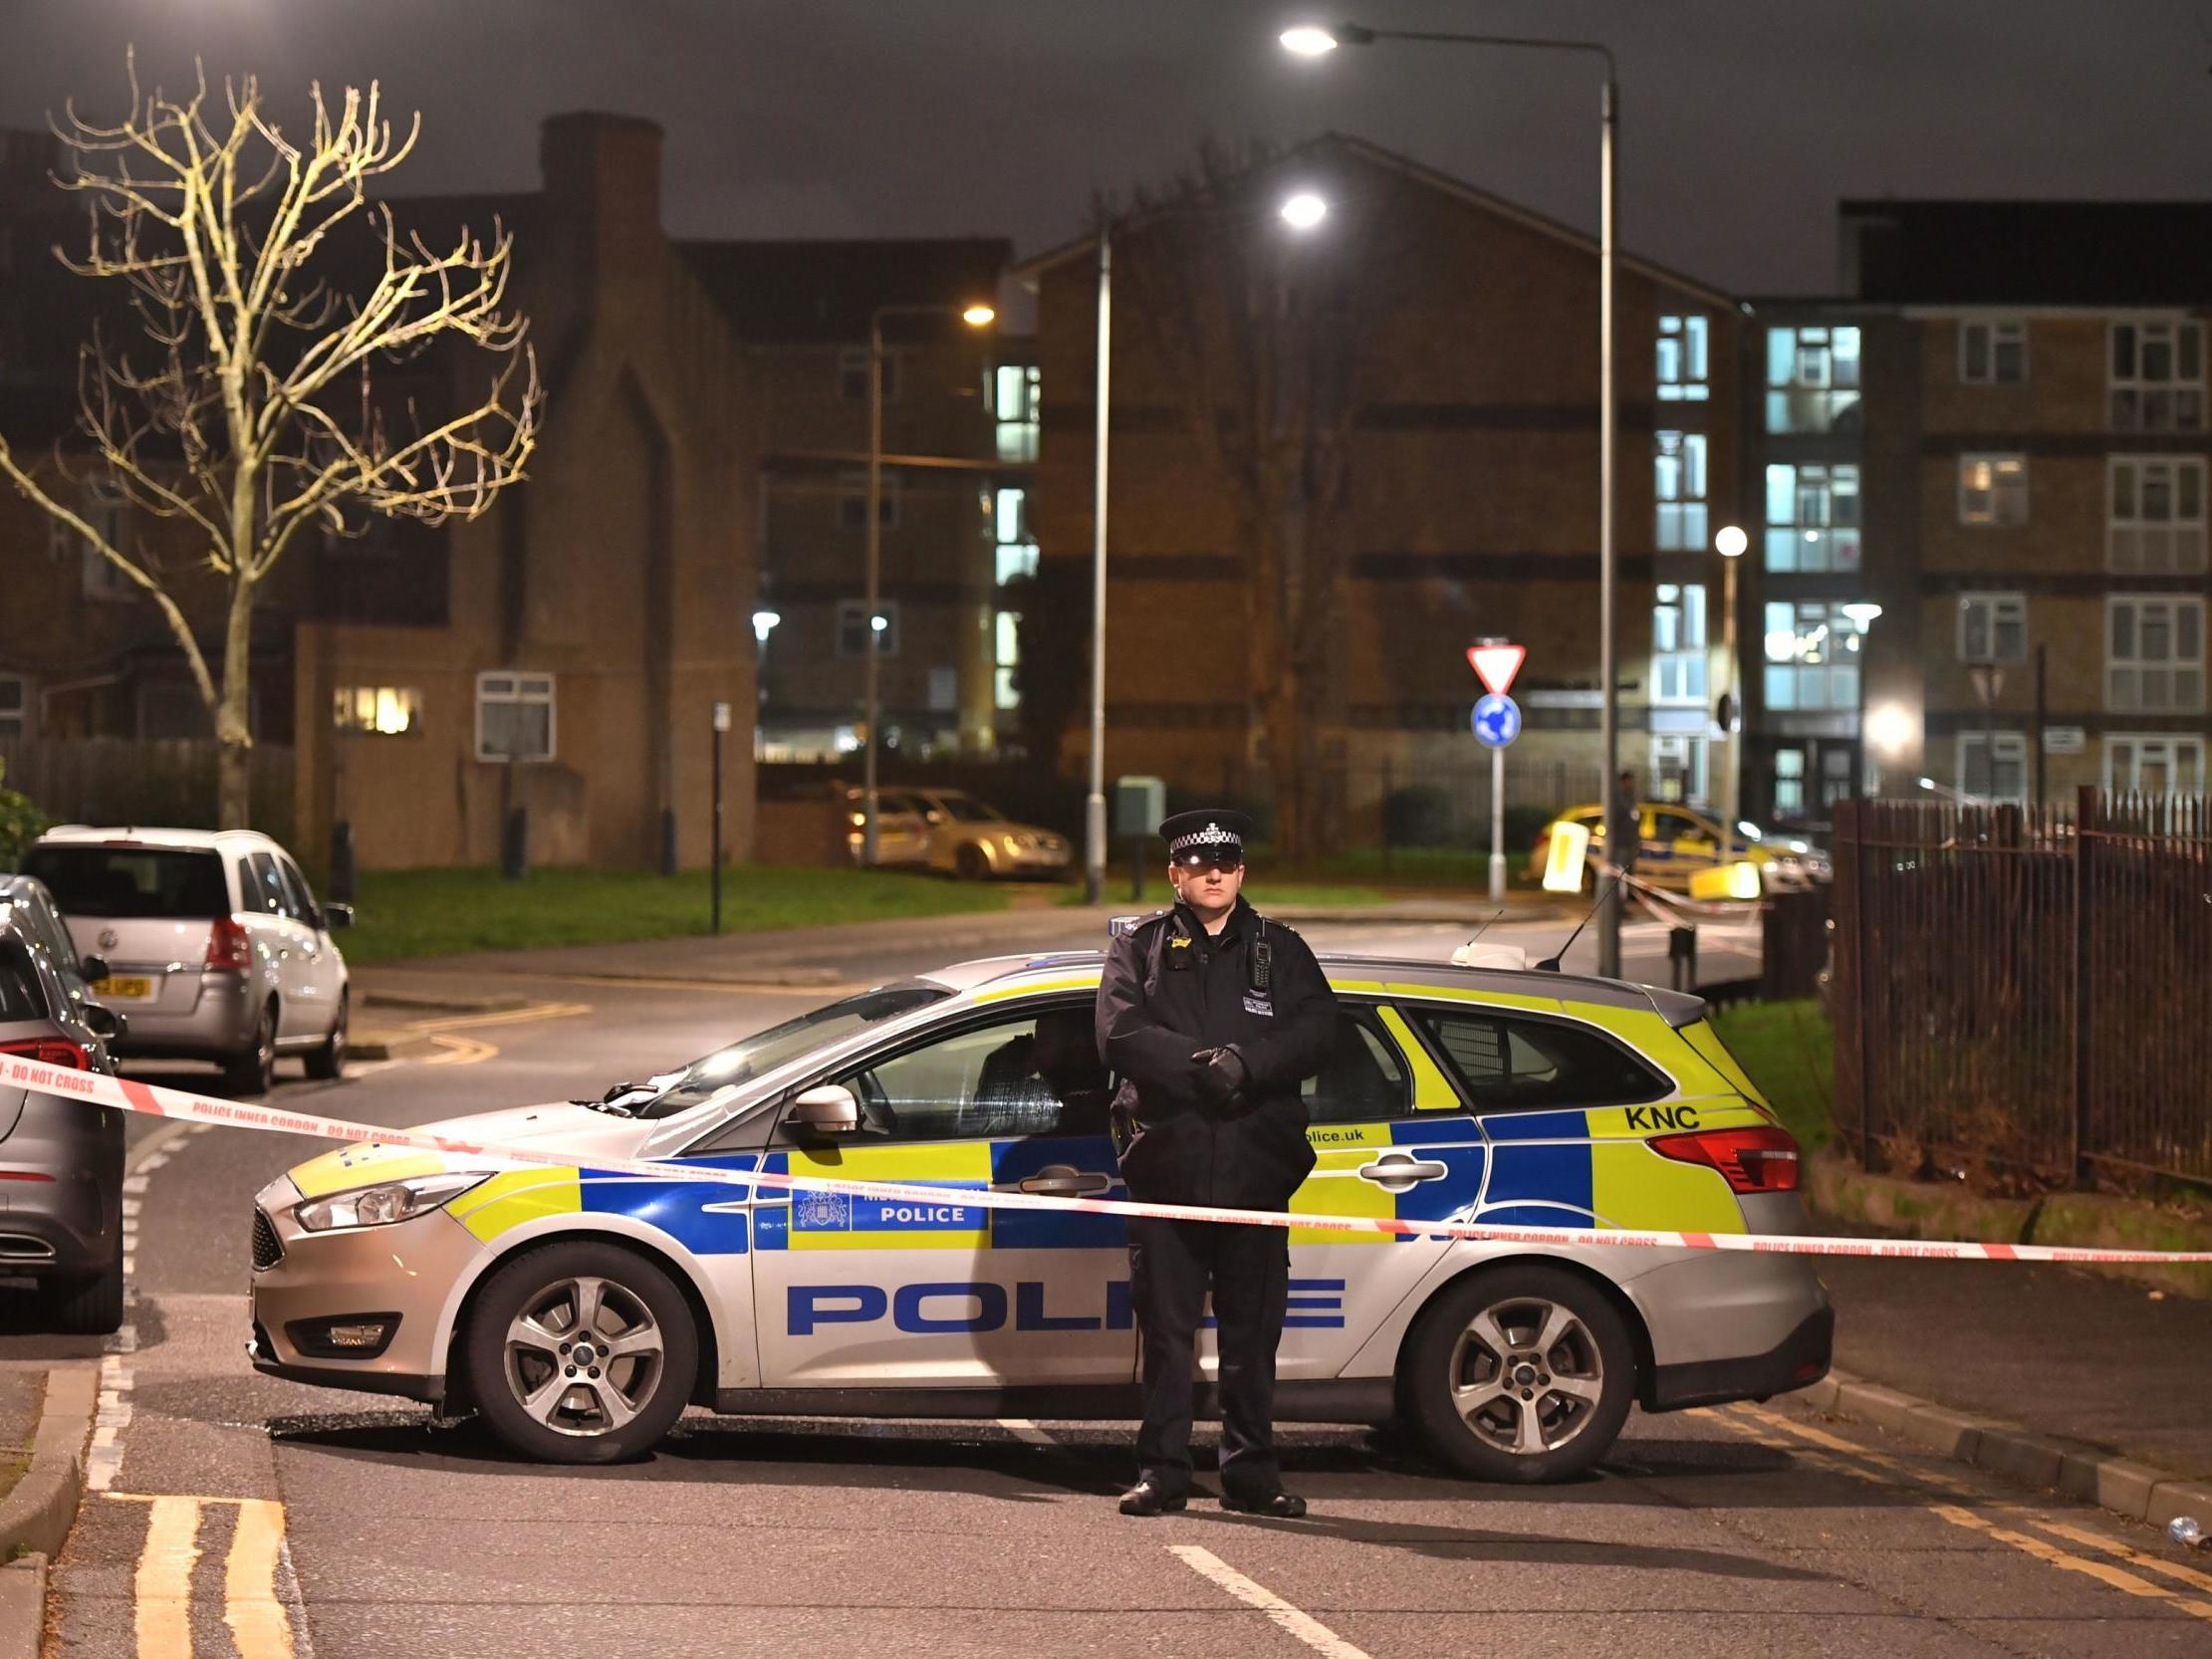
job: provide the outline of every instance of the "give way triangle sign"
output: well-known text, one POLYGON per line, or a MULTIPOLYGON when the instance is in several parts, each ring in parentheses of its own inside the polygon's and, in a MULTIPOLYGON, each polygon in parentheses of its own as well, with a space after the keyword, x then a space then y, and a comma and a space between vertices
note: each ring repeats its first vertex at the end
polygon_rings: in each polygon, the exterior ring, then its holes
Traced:
POLYGON ((1466 654, 1472 667, 1488 691, 1499 696, 1506 696, 1527 654, 1525 645, 1507 643, 1493 643, 1469 647, 1466 654))

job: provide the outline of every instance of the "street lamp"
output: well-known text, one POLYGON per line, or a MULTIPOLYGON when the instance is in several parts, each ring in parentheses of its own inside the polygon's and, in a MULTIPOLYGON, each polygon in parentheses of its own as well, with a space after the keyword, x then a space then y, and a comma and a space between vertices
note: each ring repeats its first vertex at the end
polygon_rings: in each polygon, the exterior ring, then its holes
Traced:
POLYGON ((995 308, 976 301, 963 305, 891 305, 878 307, 870 312, 868 366, 868 441, 863 612, 865 619, 863 690, 864 707, 862 864, 872 868, 877 862, 877 742, 880 719, 879 660, 887 619, 881 612, 880 584, 881 437, 883 357, 882 322, 886 317, 957 315, 969 328, 980 329, 995 322, 995 308))
MULTIPOLYGON (((1616 649, 1615 457, 1618 419, 1614 344, 1614 285, 1616 197, 1617 81, 1615 61, 1608 47, 1593 41, 1377 29, 1347 23, 1333 26, 1301 25, 1282 32, 1281 45, 1295 55, 1319 58, 1342 46, 1363 46, 1383 41, 1572 52, 1598 55, 1603 63, 1600 120, 1599 334, 1600 407, 1599 577, 1600 722, 1603 799, 1609 804, 1619 769, 1616 649)), ((1598 973, 1609 978, 1619 975, 1619 882, 1606 883, 1598 910, 1598 973)))
MULTIPOLYGON (((1098 300, 1095 387, 1092 675, 1085 859, 1086 902, 1097 905, 1103 897, 1106 857, 1106 818, 1104 785, 1105 734, 1106 578, 1112 302, 1111 293, 1111 218, 1103 218, 1099 229, 1098 300)), ((1302 234, 1320 225, 1328 215, 1328 200, 1313 191, 1301 191, 1284 200, 1277 213, 1284 223, 1302 234)))
POLYGON ((1722 816, 1725 836, 1724 851, 1733 842, 1739 822, 1741 756, 1738 732, 1740 725, 1740 666, 1737 645, 1737 570, 1748 545, 1747 533, 1737 525, 1723 526, 1715 536, 1715 550, 1722 557, 1724 574, 1722 605, 1725 685, 1723 692, 1720 723, 1728 759, 1723 777, 1722 816))

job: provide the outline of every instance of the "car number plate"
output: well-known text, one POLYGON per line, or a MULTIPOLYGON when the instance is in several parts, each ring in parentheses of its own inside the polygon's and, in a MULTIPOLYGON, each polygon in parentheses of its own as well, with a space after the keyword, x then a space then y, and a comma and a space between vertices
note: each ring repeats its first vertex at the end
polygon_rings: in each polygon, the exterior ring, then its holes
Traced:
POLYGON ((143 1000, 152 996, 152 981, 144 976, 112 976, 95 982, 93 988, 95 994, 104 998, 143 1000))

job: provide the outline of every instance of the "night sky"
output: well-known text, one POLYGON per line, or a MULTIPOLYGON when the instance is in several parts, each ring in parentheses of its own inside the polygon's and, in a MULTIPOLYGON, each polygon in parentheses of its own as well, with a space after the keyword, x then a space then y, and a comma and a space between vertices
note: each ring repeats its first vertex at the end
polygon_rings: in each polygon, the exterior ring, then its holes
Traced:
POLYGON ((1835 199, 1849 195, 2212 196, 2212 0, 0 0, 0 123, 35 126, 71 93, 95 111, 117 107, 126 42, 167 82, 201 53, 212 71, 251 67, 282 97, 318 75, 332 84, 377 77, 394 107, 423 111, 426 140, 392 187, 407 192, 535 187, 537 123, 549 112, 592 107, 651 116, 668 130, 665 220, 680 235, 740 237, 1004 233, 1026 255, 1078 230, 1092 193, 1177 169, 1201 135, 1295 139, 1333 128, 1359 134, 1585 227, 1596 223, 1596 61, 1391 44, 1339 52, 1318 64, 1289 59, 1273 41, 1287 22, 1354 19, 1373 26, 1600 37, 1615 49, 1623 87, 1622 237, 1634 249, 1745 295, 1817 291, 1833 285, 1835 199))

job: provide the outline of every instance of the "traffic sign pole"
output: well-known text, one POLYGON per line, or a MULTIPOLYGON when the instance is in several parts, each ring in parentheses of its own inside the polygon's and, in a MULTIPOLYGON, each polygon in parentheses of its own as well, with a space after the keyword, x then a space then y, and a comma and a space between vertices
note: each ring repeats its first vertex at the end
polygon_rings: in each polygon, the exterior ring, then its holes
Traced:
POLYGON ((1504 748, 1494 748, 1492 752, 1491 783, 1491 850, 1489 864, 1489 897, 1494 902, 1503 902, 1506 886, 1506 857, 1504 847, 1504 820, 1503 801, 1504 779, 1504 748))

